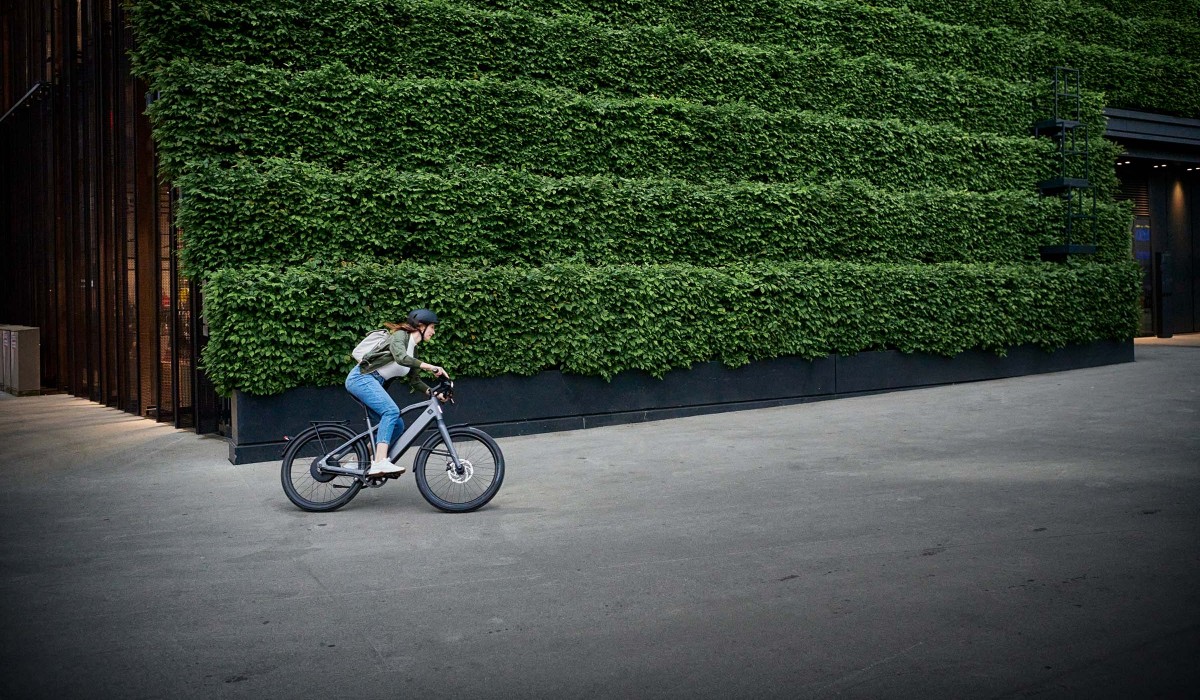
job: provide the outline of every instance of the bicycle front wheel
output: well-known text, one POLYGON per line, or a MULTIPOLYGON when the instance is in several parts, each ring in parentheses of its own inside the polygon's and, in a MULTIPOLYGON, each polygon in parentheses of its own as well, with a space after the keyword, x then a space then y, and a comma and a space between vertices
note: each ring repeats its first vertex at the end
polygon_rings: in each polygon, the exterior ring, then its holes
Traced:
POLYGON ((431 437, 421 448, 414 462, 414 472, 419 491, 432 506, 447 512, 468 512, 478 509, 490 501, 499 490, 504 477, 504 459, 500 448, 490 436, 476 428, 459 427, 448 430, 460 462, 456 465, 440 432, 431 437))
POLYGON ((355 436, 349 429, 338 425, 320 425, 305 430, 290 441, 282 457, 281 476, 283 490, 291 502, 303 510, 314 512, 329 512, 341 507, 354 498, 363 483, 354 477, 324 473, 319 468, 322 459, 329 455, 328 464, 351 469, 359 469, 370 462, 370 454, 366 440, 359 440, 333 453, 339 447, 355 436))

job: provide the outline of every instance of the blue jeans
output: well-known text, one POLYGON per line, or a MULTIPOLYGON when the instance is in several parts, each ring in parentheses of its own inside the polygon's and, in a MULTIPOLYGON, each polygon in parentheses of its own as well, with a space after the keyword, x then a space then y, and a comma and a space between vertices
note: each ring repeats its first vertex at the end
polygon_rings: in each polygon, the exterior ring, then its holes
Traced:
POLYGON ((377 373, 362 374, 357 365, 348 375, 345 381, 345 386, 348 391, 371 409, 378 418, 376 443, 390 443, 397 427, 401 433, 404 429, 404 423, 397 405, 384 388, 384 379, 377 373))

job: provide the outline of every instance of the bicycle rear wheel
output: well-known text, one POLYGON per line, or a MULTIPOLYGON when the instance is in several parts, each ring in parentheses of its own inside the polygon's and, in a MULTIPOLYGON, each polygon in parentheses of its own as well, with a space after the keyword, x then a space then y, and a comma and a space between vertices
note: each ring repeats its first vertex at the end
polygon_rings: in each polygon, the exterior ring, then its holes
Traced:
MULTIPOLYGON (((353 499, 362 486, 362 482, 354 477, 324 473, 317 466, 325 456, 354 437, 354 433, 341 425, 318 425, 304 431, 291 440, 283 455, 281 474, 283 490, 291 502, 303 510, 314 512, 329 512, 341 507, 353 499)), ((369 446, 365 440, 358 440, 329 456, 328 465, 357 469, 370 463, 369 446)))
POLYGON ((437 433, 422 446, 414 462, 414 472, 419 491, 432 506, 447 512, 468 512, 480 508, 491 500, 499 490, 504 477, 504 459, 500 448, 490 436, 476 428, 459 427, 448 430, 461 464, 457 469, 441 434, 437 433))

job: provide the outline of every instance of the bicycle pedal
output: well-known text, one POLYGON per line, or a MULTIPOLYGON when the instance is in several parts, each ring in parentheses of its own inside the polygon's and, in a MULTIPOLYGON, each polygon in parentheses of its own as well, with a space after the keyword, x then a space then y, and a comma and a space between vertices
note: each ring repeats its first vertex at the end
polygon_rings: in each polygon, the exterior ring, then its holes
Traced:
POLYGON ((376 477, 368 480, 366 485, 370 488, 377 488, 382 486, 386 480, 386 478, 380 478, 376 477))

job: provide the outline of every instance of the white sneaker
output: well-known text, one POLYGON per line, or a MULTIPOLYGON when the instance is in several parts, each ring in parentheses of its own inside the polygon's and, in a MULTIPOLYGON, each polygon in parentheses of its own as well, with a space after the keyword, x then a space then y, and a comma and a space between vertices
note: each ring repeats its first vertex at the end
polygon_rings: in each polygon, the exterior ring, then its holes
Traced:
POLYGON ((370 467, 366 474, 367 477, 374 477, 397 476, 402 475, 407 469, 403 466, 397 465, 385 459, 385 460, 372 462, 370 467))

